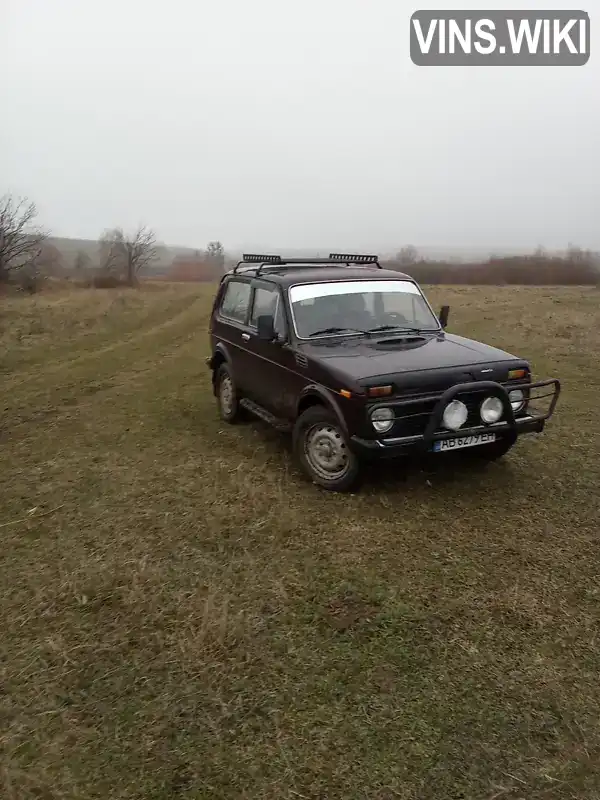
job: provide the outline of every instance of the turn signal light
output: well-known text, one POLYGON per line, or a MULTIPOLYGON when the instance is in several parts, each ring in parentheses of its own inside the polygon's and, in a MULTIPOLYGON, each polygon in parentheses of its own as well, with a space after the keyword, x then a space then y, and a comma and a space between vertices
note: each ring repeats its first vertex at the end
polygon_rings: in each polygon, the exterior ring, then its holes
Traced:
POLYGON ((339 392, 343 397, 347 398, 351 398, 352 396, 350 391, 343 389, 339 392))
POLYGON ((368 389, 368 396, 373 397, 379 397, 391 395, 393 387, 389 385, 384 386, 372 387, 368 389))
POLYGON ((527 373, 526 369, 513 369, 508 372, 508 380, 515 379, 525 378, 527 373))

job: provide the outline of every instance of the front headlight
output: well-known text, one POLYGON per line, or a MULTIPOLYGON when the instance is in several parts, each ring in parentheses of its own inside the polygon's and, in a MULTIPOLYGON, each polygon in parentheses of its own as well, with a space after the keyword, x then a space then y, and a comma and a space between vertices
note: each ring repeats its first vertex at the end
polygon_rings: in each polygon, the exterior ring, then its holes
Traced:
POLYGON ((489 396, 481 403, 480 410, 480 416, 484 423, 491 424, 499 421, 503 414, 503 404, 499 397, 489 396))
POLYGON ((525 397, 523 391, 519 389, 516 389, 509 392, 508 396, 514 413, 521 411, 525 404, 525 397))
POLYGON ((376 431, 380 433, 384 433, 390 430, 394 423, 394 414, 391 408, 383 407, 374 410, 371 414, 371 422, 376 431))
POLYGON ((442 420, 444 427, 450 430, 458 430, 466 422, 468 415, 468 410, 465 404, 458 400, 452 400, 446 407, 443 414, 442 420))

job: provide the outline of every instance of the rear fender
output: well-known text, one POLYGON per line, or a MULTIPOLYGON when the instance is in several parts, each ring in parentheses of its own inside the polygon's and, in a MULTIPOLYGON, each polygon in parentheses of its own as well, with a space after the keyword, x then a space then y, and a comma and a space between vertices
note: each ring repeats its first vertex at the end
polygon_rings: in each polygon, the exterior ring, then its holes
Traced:
POLYGON ((216 391, 215 386, 216 371, 221 364, 224 363, 231 364, 231 359, 229 350, 226 344, 222 342, 218 342, 215 347, 212 357, 207 360, 207 364, 212 373, 213 391, 216 391))

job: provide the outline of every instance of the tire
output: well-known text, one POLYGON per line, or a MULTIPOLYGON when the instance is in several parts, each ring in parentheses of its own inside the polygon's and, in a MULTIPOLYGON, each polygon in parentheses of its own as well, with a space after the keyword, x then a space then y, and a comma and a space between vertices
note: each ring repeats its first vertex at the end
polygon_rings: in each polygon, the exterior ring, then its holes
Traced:
POLYGON ((516 442, 517 436, 507 436, 499 439, 493 443, 481 446, 473 447, 468 455, 472 460, 482 462, 493 462, 503 457, 509 451, 510 451, 516 442))
POLYGON ((323 406, 312 406, 300 415, 296 422, 293 433, 294 452, 305 474, 317 485, 329 491, 348 492, 358 485, 362 472, 359 460, 349 447, 345 434, 335 414, 323 406))
POLYGON ((215 377, 215 391, 220 416, 222 420, 228 423, 233 424, 239 421, 242 417, 242 410, 239 404, 239 394, 230 368, 225 362, 218 367, 215 377))

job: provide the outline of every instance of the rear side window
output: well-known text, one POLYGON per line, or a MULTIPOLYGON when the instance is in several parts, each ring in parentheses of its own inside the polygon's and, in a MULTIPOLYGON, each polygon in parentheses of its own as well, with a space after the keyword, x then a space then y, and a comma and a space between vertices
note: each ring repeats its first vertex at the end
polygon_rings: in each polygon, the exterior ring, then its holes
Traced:
POLYGON ((245 322, 249 304, 250 292, 250 283, 232 280, 228 283, 225 292, 221 306, 220 313, 224 316, 240 322, 245 322))

